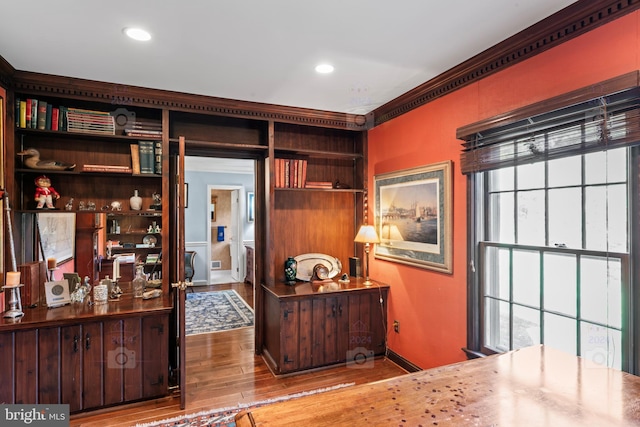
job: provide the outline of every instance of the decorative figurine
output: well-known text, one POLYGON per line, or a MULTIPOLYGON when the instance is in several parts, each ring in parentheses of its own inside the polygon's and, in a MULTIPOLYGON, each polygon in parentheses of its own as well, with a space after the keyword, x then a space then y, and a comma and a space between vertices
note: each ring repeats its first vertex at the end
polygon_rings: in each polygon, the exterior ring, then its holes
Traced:
POLYGON ((86 210, 85 202, 84 201, 80 201, 79 204, 79 210, 82 211, 86 210))
POLYGON ((87 206, 86 210, 94 211, 96 210, 96 206, 95 202, 91 201, 90 200, 87 204, 87 206))
POLYGON ((74 200, 75 199, 71 198, 70 199, 65 205, 65 210, 68 211, 72 211, 73 209, 73 204, 74 200))
POLYGON ((23 163, 26 167, 31 169, 52 170, 70 170, 74 169, 76 165, 69 163, 53 160, 41 160, 39 151, 33 148, 29 148, 16 154, 23 157, 23 163))
POLYGON ((113 201, 111 204, 111 210, 114 211, 121 211, 122 209, 122 205, 120 201, 113 201))
POLYGON ((60 194, 51 186, 51 182, 49 178, 45 175, 41 175, 34 180, 36 187, 35 197, 34 198, 37 203, 36 209, 44 209, 46 205, 46 209, 55 209, 53 203, 53 199, 57 200, 60 198, 60 194))
POLYGON ((150 209, 155 210, 162 210, 162 205, 161 198, 160 194, 154 192, 152 195, 152 199, 153 201, 150 207, 150 209))

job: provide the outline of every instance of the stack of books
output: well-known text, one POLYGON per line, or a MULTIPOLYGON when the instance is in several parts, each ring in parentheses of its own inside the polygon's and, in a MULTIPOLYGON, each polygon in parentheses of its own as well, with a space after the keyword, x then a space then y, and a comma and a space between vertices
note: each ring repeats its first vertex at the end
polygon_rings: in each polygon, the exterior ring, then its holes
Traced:
POLYGON ((154 264, 158 262, 160 258, 160 254, 151 254, 151 253, 146 256, 146 260, 145 263, 148 264, 154 264))
POLYGON ((333 187, 333 183, 329 181, 307 181, 305 185, 305 188, 314 189, 332 189, 333 187))
POLYGON ((149 138, 154 139, 160 139, 162 136, 162 126, 160 120, 142 119, 136 119, 126 123, 124 130, 124 134, 128 136, 137 137, 149 138))
POLYGON ((93 110, 89 110, 73 108, 69 108, 66 110, 67 122, 67 131, 77 133, 89 133, 115 135, 115 124, 113 116, 109 112, 105 112, 93 110))
POLYGON ((275 188, 305 188, 307 169, 307 160, 299 159, 289 159, 275 158, 275 188))
POLYGON ((119 173, 123 173, 132 174, 132 168, 127 166, 109 165, 105 165, 85 164, 82 168, 82 172, 102 172, 119 173))

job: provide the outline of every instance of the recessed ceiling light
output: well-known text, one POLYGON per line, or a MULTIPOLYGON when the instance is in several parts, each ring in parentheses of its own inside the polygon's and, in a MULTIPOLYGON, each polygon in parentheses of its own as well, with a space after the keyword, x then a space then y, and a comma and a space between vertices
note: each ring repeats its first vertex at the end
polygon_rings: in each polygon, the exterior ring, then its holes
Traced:
POLYGON ((124 28, 123 31, 127 36, 135 40, 140 41, 147 41, 151 39, 151 34, 146 31, 140 28, 136 28, 130 27, 132 28, 124 28))
POLYGON ((328 64, 320 64, 315 67, 315 71, 319 73, 325 74, 330 73, 334 71, 334 67, 332 65, 328 64))

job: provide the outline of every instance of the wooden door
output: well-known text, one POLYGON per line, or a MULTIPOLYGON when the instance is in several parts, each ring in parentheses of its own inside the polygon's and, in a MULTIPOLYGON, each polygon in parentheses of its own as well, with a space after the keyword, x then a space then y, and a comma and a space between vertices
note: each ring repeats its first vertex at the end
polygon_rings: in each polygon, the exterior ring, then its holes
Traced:
POLYGON ((82 364, 82 354, 83 350, 82 343, 82 331, 80 325, 73 325, 60 328, 61 341, 60 342, 60 371, 61 403, 69 405, 70 412, 75 412, 82 409, 82 372, 81 368, 82 364))
POLYGON ((57 404, 60 400, 59 389, 60 391, 60 355, 62 348, 59 326, 50 328, 42 328, 38 330, 38 387, 38 403, 43 404, 57 404))
POLYGON ((177 382, 180 392, 180 409, 186 409, 186 346, 185 313, 186 287, 184 261, 185 246, 184 213, 186 196, 185 191, 184 163, 185 153, 185 139, 182 135, 179 139, 177 150, 170 150, 171 157, 170 161, 171 177, 170 206, 174 207, 171 212, 170 221, 170 254, 176 258, 172 260, 170 272, 171 291, 174 299, 174 309, 172 313, 171 326, 172 335, 171 339, 172 349, 171 361, 174 367, 174 372, 177 376, 177 382))
POLYGON ((166 361, 168 358, 168 319, 166 315, 143 318, 142 323, 142 344, 143 342, 141 363, 143 364, 143 397, 146 398, 165 395, 167 391, 168 372, 167 371, 166 361))
POLYGON ((82 403, 83 409, 99 407, 103 405, 104 364, 103 357, 103 326, 102 322, 90 322, 82 325, 82 345, 83 349, 82 372, 82 403))

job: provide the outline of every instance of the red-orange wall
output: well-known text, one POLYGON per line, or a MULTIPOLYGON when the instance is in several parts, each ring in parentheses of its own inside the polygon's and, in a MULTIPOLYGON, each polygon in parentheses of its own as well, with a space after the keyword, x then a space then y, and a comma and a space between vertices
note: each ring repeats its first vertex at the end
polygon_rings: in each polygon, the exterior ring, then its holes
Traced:
MULTIPOLYGON (((391 350, 422 368, 427 368, 460 361, 466 358, 461 348, 466 346, 467 214, 466 194, 468 181, 460 172, 458 164, 461 142, 455 138, 457 128, 474 122, 608 79, 640 68, 638 59, 640 20, 640 12, 634 12, 609 24, 475 83, 374 128, 369 132, 368 185, 373 199, 373 175, 449 160, 453 161, 453 274, 449 275, 371 258, 370 274, 372 278, 390 284, 388 345, 391 350), (393 320, 400 320, 400 334, 393 332, 393 320)), ((369 218, 373 218, 373 203, 369 203, 369 218)))

